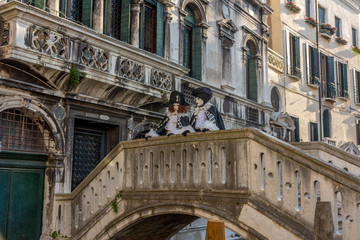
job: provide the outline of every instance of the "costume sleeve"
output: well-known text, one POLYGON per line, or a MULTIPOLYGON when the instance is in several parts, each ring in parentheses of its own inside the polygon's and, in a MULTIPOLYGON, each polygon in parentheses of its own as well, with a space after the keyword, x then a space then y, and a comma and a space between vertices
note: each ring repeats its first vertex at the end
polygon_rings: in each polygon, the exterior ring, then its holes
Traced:
POLYGON ((165 127, 166 125, 169 120, 169 119, 166 115, 163 120, 157 124, 156 129, 155 127, 155 132, 160 135, 165 135, 166 133, 165 127))
POLYGON ((213 106, 209 109, 213 114, 216 121, 216 125, 219 129, 220 130, 224 130, 225 128, 221 113, 218 110, 215 106, 213 106))

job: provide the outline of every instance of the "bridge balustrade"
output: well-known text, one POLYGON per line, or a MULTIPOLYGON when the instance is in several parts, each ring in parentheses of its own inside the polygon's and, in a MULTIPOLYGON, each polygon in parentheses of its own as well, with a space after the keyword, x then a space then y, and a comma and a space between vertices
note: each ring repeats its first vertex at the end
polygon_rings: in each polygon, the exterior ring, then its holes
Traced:
MULTIPOLYGON (((182 192, 186 198, 197 193, 235 194, 240 199, 238 203, 250 206, 254 214, 252 218, 243 213, 231 217, 253 229, 269 239, 274 239, 263 230, 263 221, 256 214, 261 213, 263 217, 271 219, 301 239, 312 239, 314 232, 314 218, 317 201, 327 201, 331 202, 335 234, 344 239, 352 239, 359 238, 360 198, 359 178, 316 158, 297 148, 254 129, 241 129, 216 132, 190 134, 186 137, 178 136, 153 138, 148 141, 142 140, 129 141, 120 143, 78 187, 69 195, 57 195, 57 203, 64 211, 58 225, 76 239, 89 232, 101 231, 100 226, 104 227, 112 219, 117 218, 126 212, 123 197, 128 193, 135 195, 142 192, 154 192, 154 194, 164 194, 170 201, 173 192, 182 192)), ((198 203, 206 199, 195 199, 198 203)), ((215 203, 212 208, 218 207, 215 203)))

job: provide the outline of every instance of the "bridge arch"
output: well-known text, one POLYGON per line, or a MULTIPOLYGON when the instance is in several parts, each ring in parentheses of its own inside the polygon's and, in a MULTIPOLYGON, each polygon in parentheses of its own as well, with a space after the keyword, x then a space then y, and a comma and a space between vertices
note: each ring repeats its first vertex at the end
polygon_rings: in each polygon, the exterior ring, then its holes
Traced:
POLYGON ((242 207, 235 204, 233 205, 238 206, 238 216, 232 215, 226 210, 225 211, 219 208, 215 208, 207 204, 203 204, 180 202, 168 203, 160 203, 135 208, 131 211, 126 211, 126 214, 120 216, 109 222, 106 226, 102 226, 102 231, 97 234, 95 239, 103 240, 140 239, 167 239, 165 238, 159 238, 160 235, 168 237, 175 233, 198 218, 202 218, 216 220, 220 220, 224 221, 225 227, 238 234, 246 239, 268 239, 245 223, 239 220, 239 217, 242 207), (139 231, 138 226, 141 226, 143 230, 147 229, 146 236, 154 236, 154 238, 143 238, 143 236, 135 236, 139 231), (158 232, 159 228, 163 229, 165 223, 170 225, 166 231, 158 232), (159 222, 155 220, 165 219, 165 222, 159 222))

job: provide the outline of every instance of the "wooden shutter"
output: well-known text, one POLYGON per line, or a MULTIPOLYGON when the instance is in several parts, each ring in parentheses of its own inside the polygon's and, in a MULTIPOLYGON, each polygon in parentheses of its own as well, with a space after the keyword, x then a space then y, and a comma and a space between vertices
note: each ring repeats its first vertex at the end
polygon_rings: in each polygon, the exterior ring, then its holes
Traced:
POLYGON ((356 126, 356 131, 357 141, 357 145, 360 145, 360 121, 357 121, 356 126))
POLYGON ((301 73, 300 68, 301 70, 300 59, 300 39, 297 35, 295 38, 295 55, 296 63, 295 61, 296 72, 297 70, 300 74, 299 78, 300 76, 301 78, 301 73))
POLYGON ((311 70, 311 74, 312 84, 319 84, 319 63, 318 52, 317 48, 311 47, 310 48, 310 56, 311 70))
POLYGON ((93 9, 93 1, 91 0, 83 0, 82 5, 82 21, 81 21, 84 25, 89 27, 92 28, 93 9))
POLYGON ((328 56, 327 59, 326 68, 327 72, 326 73, 327 77, 326 81, 327 80, 326 84, 327 86, 327 97, 332 98, 334 98, 336 95, 335 83, 334 68, 334 57, 330 56, 328 56))
POLYGON ((329 110, 325 109, 327 110, 324 110, 323 115, 323 131, 324 137, 330 137, 330 121, 329 110))
POLYGON ((193 71, 192 77, 196 79, 201 81, 202 69, 202 29, 198 27, 193 29, 192 50, 192 73, 193 71))
POLYGON ((67 1, 65 0, 60 0, 59 5, 59 16, 62 17, 66 17, 66 9, 67 1))
POLYGON ((36 7, 41 9, 45 9, 45 1, 43 0, 32 0, 32 4, 36 7))
POLYGON ((342 90, 344 94, 344 97, 348 97, 348 87, 347 70, 347 64, 341 64, 342 69, 341 74, 342 72, 342 90))
POLYGON ((163 42, 164 36, 164 5, 160 3, 157 3, 156 6, 156 54, 160 56, 163 56, 163 48, 164 40, 163 42))
POLYGON ((317 123, 313 123, 314 129, 314 136, 313 141, 318 141, 318 124, 317 123))
MULTIPOLYGON (((130 9, 131 5, 130 0, 122 0, 121 3, 121 19, 120 36, 120 40, 129 43, 130 41, 130 9)), ((141 20, 140 23, 141 25, 141 20)), ((141 30, 140 33, 141 35, 141 30)), ((141 40, 140 41, 141 43, 141 40)))
POLYGON ((255 101, 257 101, 257 83, 256 64, 256 59, 251 59, 247 61, 249 65, 248 68, 248 99, 255 101))
POLYGON ((357 92, 356 90, 357 95, 356 102, 359 103, 360 103, 360 86, 359 88, 360 84, 360 72, 358 71, 356 71, 356 84, 357 92))
POLYGON ((300 138, 299 123, 299 118, 294 118, 295 132, 295 142, 300 142, 300 138))
POLYGON ((108 9, 109 5, 109 0, 104 0, 103 5, 103 33, 106 35, 108 35, 108 20, 109 16, 108 12, 109 8, 108 9))

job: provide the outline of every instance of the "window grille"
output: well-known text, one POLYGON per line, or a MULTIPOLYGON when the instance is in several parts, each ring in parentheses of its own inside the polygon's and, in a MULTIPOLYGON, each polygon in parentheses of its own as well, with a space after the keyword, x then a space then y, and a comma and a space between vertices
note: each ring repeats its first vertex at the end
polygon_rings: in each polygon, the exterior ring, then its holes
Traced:
POLYGON ((36 114, 26 109, 20 108, 22 109, 8 109, 0 113, 0 135, 1 149, 4 150, 20 151, 33 152, 48 153, 54 151, 54 142, 52 134, 46 122, 36 114))

